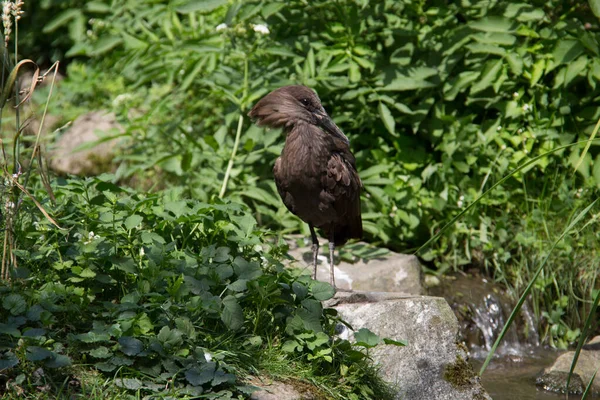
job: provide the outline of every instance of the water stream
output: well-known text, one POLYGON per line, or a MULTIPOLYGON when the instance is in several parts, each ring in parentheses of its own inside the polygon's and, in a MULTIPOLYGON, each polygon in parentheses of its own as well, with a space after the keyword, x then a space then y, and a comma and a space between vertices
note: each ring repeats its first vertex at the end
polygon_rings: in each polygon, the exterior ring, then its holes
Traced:
MULTIPOLYGON (((540 346, 540 339, 536 328, 535 317, 528 307, 524 305, 519 317, 507 333, 482 377, 482 384, 494 400, 566 400, 566 395, 551 393, 536 387, 536 379, 546 367, 549 367, 560 354, 560 352, 540 346)), ((505 323, 513 307, 513 302, 496 286, 481 277, 466 275, 460 275, 443 280, 441 285, 429 290, 430 294, 446 298, 458 317, 462 338, 469 348, 471 362, 476 372, 479 370, 505 323)), ((581 396, 569 395, 568 400, 579 400, 581 396)), ((588 395, 587 399, 600 399, 600 396, 588 395)))

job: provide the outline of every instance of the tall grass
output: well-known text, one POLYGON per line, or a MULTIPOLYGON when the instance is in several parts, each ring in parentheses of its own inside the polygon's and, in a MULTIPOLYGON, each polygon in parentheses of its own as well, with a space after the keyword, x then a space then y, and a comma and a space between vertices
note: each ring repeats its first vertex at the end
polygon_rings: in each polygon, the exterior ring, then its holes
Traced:
POLYGON ((29 197, 46 218, 54 225, 59 226, 46 211, 40 202, 29 192, 28 187, 37 163, 37 172, 48 191, 49 198, 53 198, 47 177, 42 167, 40 142, 49 105, 57 75, 59 63, 54 63, 44 74, 40 75, 40 68, 30 59, 18 60, 18 28, 24 2, 20 0, 4 1, 2 9, 3 35, 1 84, 2 90, 0 94, 0 138, 3 186, 0 193, 5 235, 2 246, 2 259, 0 267, 0 280, 10 280, 12 274, 18 266, 15 250, 17 246, 15 232, 15 226, 23 196, 29 197), (22 108, 30 105, 29 101, 38 84, 51 76, 50 88, 40 119, 39 127, 33 138, 24 138, 26 124, 22 117, 22 108), (20 78, 29 71, 31 82, 28 88, 21 88, 20 78), (4 115, 9 109, 15 125, 5 128, 4 115), (9 46, 12 40, 14 44, 14 53, 10 55, 9 46), (7 154, 6 145, 10 146, 12 151, 7 154))

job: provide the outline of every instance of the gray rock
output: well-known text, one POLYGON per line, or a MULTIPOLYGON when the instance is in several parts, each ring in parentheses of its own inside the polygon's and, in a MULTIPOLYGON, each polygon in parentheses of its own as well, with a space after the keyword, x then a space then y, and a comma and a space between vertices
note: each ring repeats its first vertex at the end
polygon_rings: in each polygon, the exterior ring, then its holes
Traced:
MULTIPOLYGON (((591 379, 596 370, 600 364, 600 336, 596 336, 591 341, 584 345, 581 351, 569 385, 569 393, 581 394, 591 379)), ((561 393, 565 393, 567 377, 572 363, 575 352, 570 351, 562 354, 557 358, 553 365, 545 369, 541 376, 537 378, 536 384, 546 390, 561 393)), ((600 393, 600 381, 597 376, 591 388, 593 393, 600 393)))
POLYGON ((111 170, 111 163, 118 140, 114 139, 102 142, 92 148, 81 150, 77 150, 80 146, 97 141, 104 136, 112 136, 122 131, 122 127, 118 123, 114 114, 100 111, 94 111, 78 117, 71 126, 59 139, 51 152, 49 165, 54 171, 64 174, 87 175, 97 175, 111 170))
MULTIPOLYGON (((342 290, 354 290, 388 292, 399 292, 407 294, 418 295, 426 293, 422 285, 421 266, 418 260, 414 255, 409 255, 389 252, 375 259, 359 260, 355 263, 350 263, 343 261, 336 262, 335 269, 336 286, 342 290)), ((312 251, 310 247, 298 247, 295 241, 290 243, 290 249, 289 253, 296 261, 289 265, 308 269, 312 275, 312 251)), ((317 274, 317 279, 328 283, 329 279, 328 244, 321 244, 317 274)), ((367 243, 362 245, 369 246, 367 243)))
POLYGON ((456 342, 458 331, 458 321, 444 298, 420 296, 413 296, 390 293, 376 293, 364 292, 346 293, 338 292, 335 298, 326 304, 337 309, 343 319, 349 323, 355 330, 365 327, 382 337, 406 341, 407 345, 403 347, 388 345, 381 345, 371 350, 370 354, 381 367, 381 375, 385 380, 398 388, 397 399, 422 400, 476 400, 491 399, 481 385, 479 379, 468 362, 466 348, 456 342))
POLYGON ((252 393, 250 400, 313 400, 317 397, 311 392, 316 389, 305 383, 299 382, 295 385, 289 383, 256 377, 249 382, 249 383, 262 389, 252 393))

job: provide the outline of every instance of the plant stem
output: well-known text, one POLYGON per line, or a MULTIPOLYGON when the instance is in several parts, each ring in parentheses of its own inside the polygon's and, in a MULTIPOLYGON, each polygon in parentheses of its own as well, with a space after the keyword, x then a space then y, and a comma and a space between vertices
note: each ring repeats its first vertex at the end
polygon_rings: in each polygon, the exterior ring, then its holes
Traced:
POLYGON ((247 96, 248 90, 248 59, 249 58, 245 57, 244 62, 244 85, 243 89, 242 98, 240 102, 240 114, 236 134, 232 151, 225 174, 220 192, 218 197, 222 199, 225 193, 232 168, 239 144, 243 123, 243 117, 244 103, 247 96))
POLYGON ((233 166, 234 160, 239 144, 243 123, 243 113, 240 113, 236 135, 232 152, 228 164, 222 186, 219 194, 219 198, 223 198, 227 185, 231 171, 233 166))

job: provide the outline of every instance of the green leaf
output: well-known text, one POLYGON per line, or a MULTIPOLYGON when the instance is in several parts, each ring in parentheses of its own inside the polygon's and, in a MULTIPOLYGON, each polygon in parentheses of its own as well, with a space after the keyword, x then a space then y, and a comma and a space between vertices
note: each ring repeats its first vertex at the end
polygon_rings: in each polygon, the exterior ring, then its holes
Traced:
POLYGON ((56 354, 52 358, 46 361, 45 361, 44 365, 47 367, 52 368, 59 368, 66 367, 71 365, 71 360, 68 356, 64 355, 56 354))
POLYGON ((113 36, 107 35, 98 40, 92 47, 90 54, 92 56, 98 56, 108 52, 123 43, 123 39, 119 36, 113 36))
POLYGON ((170 348, 178 346, 183 342, 182 336, 182 332, 176 329, 171 329, 167 326, 164 326, 160 331, 156 338, 166 347, 170 348))
POLYGON ((12 368, 20 363, 19 362, 19 361, 15 354, 10 351, 0 356, 0 371, 6 370, 12 368))
POLYGON ((366 328, 362 328, 358 330, 360 331, 354 332, 354 336, 356 340, 356 345, 361 346, 367 348, 371 348, 377 346, 381 341, 378 335, 366 328))
POLYGON ((213 259, 214 262, 221 263, 229 260, 229 255, 231 250, 229 247, 221 246, 216 249, 216 253, 213 259))
POLYGON ((3 298, 2 303, 3 308, 10 312, 13 315, 18 315, 23 313, 27 310, 27 305, 22 295, 16 294, 11 294, 3 298))
POLYGON ((301 351, 304 347, 295 340, 287 340, 282 346, 281 350, 285 352, 292 353, 296 351, 296 350, 301 351))
POLYGON ((292 289, 296 296, 299 300, 302 300, 307 296, 308 292, 308 288, 303 284, 299 282, 293 282, 292 285, 292 289))
POLYGON ((489 16, 476 21, 471 22, 467 25, 473 29, 486 32, 510 33, 516 30, 518 25, 513 21, 506 18, 495 16, 489 16))
POLYGON ((39 361, 47 359, 49 359, 54 356, 53 352, 47 349, 41 347, 35 346, 28 346, 27 348, 26 359, 30 361, 39 361))
POLYGON ((226 326, 230 329, 235 331, 239 329, 243 326, 244 320, 244 316, 243 311, 236 298, 231 295, 227 295, 222 301, 222 306, 221 319, 226 326))
POLYGON ((186 380, 191 384, 195 386, 200 386, 213 380, 215 375, 216 365, 214 362, 208 362, 198 367, 193 367, 187 370, 185 373, 186 380))
POLYGON ((181 216, 188 210, 187 206, 187 202, 183 200, 179 201, 173 201, 167 202, 164 206, 165 210, 172 212, 176 217, 180 217, 181 216))
POLYGON ((43 27, 42 31, 45 33, 51 33, 62 26, 66 25, 73 19, 82 15, 81 10, 76 8, 70 8, 63 12, 58 15, 43 27))
POLYGON ((241 279, 248 280, 252 280, 257 278, 262 275, 262 270, 259 264, 255 261, 251 262, 247 262, 243 257, 237 256, 233 263, 233 268, 236 275, 241 279))
POLYGON ((398 341, 391 339, 387 338, 383 338, 383 342, 388 345, 392 345, 402 347, 407 345, 408 344, 404 341, 398 341))
POLYGON ((313 281, 310 286, 311 291, 313 296, 316 300, 323 301, 327 300, 331 298, 335 295, 335 291, 331 285, 327 283, 318 281, 313 281))
POLYGON ((595 16, 598 18, 600 18, 600 0, 588 0, 588 1, 590 8, 595 16))
POLYGON ((395 136, 397 136, 395 130, 395 121, 388 107, 382 102, 380 102, 378 107, 380 116, 385 126, 389 133, 395 136))
POLYGON ((140 353, 143 349, 143 343, 138 339, 131 337, 125 336, 121 336, 118 341, 120 346, 121 351, 125 354, 129 356, 134 356, 140 353))
POLYGON ((263 5, 261 11, 262 16, 266 19, 272 15, 278 12, 283 8, 284 8, 286 4, 282 2, 269 2, 263 5))
POLYGON ((136 390, 140 389, 144 386, 142 382, 138 379, 134 378, 119 378, 114 380, 116 386, 124 388, 131 390, 136 390))
POLYGON ((190 0, 176 8, 176 11, 183 14, 188 14, 193 12, 208 13, 228 3, 228 0, 190 0))
POLYGON ((85 3, 85 7, 86 11, 94 13, 110 13, 112 10, 111 6, 100 1, 89 1, 85 3))
POLYGON ((502 59, 497 59, 488 61, 484 66, 480 75, 477 81, 471 88, 470 92, 472 95, 480 92, 491 86, 495 83, 498 76, 501 70, 502 66, 502 59))
POLYGON ((114 354, 108 348, 104 346, 100 346, 90 351, 90 355, 96 358, 108 358, 112 356, 114 354))
POLYGON ((406 91, 427 88, 431 88, 436 86, 436 85, 423 79, 418 79, 406 76, 402 76, 397 78, 393 80, 387 85, 377 90, 390 91, 406 91))
POLYGON ((125 227, 127 230, 131 230, 135 228, 141 224, 143 220, 142 216, 135 214, 133 214, 126 218, 124 222, 125 227))

